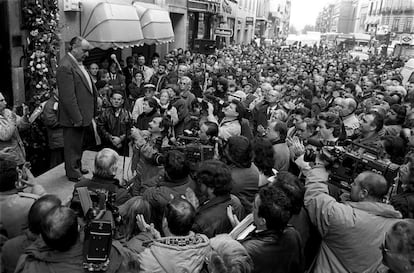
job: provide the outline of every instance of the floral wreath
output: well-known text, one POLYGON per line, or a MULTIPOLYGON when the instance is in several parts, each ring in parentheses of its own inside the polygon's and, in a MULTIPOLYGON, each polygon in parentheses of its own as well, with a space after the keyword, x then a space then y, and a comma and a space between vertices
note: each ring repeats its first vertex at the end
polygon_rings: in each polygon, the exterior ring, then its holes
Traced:
POLYGON ((50 96, 50 92, 56 88, 56 82, 55 73, 57 65, 57 55, 59 51, 59 38, 57 31, 59 20, 58 0, 23 0, 22 4, 23 18, 23 25, 28 30, 26 59, 27 63, 25 71, 25 78, 26 96, 27 100, 32 106, 36 106, 50 96))

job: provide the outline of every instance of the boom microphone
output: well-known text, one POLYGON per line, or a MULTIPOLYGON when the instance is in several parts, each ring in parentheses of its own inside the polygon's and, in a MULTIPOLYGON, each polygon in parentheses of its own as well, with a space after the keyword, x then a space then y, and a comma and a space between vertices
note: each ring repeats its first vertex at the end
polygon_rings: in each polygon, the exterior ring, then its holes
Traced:
POLYGON ((118 69, 122 74, 122 69, 119 63, 115 54, 111 54, 110 58, 117 64, 118 69))

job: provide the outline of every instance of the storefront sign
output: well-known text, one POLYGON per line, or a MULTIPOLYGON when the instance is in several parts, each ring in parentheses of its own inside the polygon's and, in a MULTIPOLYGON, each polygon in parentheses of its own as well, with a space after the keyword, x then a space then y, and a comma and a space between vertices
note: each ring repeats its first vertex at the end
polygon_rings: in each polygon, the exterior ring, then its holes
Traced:
POLYGON ((402 35, 401 38, 401 43, 404 44, 412 44, 413 42, 413 36, 409 35, 402 35))
POLYGON ((188 9, 191 11, 207 12, 214 13, 218 13, 220 9, 220 4, 219 2, 214 0, 206 1, 202 1, 190 0, 192 1, 188 1, 188 9))
POLYGON ((204 2, 196 1, 189 1, 188 4, 188 8, 189 10, 198 11, 207 11, 208 7, 208 3, 204 2))
POLYGON ((214 32, 215 35, 222 37, 232 37, 233 35, 233 30, 228 28, 217 28, 214 32))
POLYGON ((249 25, 253 25, 253 21, 254 21, 253 17, 246 17, 246 26, 249 25))

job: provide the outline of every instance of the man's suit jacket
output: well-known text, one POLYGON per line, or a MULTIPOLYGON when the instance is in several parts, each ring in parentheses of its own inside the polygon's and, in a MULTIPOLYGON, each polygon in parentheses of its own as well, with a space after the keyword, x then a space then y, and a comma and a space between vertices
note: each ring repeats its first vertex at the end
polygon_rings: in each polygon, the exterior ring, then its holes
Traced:
POLYGON ((138 70, 138 69, 134 67, 131 69, 132 68, 124 67, 123 70, 123 74, 125 78, 126 87, 127 86, 131 83, 134 76, 138 70), (132 75, 131 73, 130 69, 131 70, 132 70, 132 75))
POLYGON ((109 83, 110 86, 112 86, 112 91, 118 91, 123 93, 125 97, 125 88, 126 86, 125 81, 125 77, 121 74, 117 72, 118 73, 114 74, 110 73, 110 78, 111 78, 108 83, 109 83), (113 80, 112 77, 115 76, 115 77, 113 80))
POLYGON ((92 90, 91 90, 86 77, 72 57, 66 54, 61 60, 56 75, 59 97, 59 122, 62 127, 74 127, 75 124, 79 124, 84 127, 90 125, 92 120, 96 114, 96 95, 97 93, 96 88, 91 79, 92 85, 92 90))
POLYGON ((265 128, 267 128, 268 122, 267 111, 269 106, 267 103, 263 103, 263 102, 255 106, 255 107, 252 112, 253 127, 253 131, 256 135, 258 125, 262 125, 265 128))

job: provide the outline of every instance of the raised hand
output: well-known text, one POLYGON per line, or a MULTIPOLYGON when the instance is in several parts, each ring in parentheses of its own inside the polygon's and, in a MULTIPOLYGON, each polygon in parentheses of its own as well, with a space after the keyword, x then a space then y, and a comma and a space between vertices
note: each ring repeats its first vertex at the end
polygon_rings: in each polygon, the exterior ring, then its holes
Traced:
POLYGON ((239 224, 240 222, 237 216, 233 213, 233 209, 231 205, 230 204, 227 208, 227 216, 233 228, 239 224))

